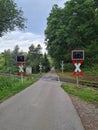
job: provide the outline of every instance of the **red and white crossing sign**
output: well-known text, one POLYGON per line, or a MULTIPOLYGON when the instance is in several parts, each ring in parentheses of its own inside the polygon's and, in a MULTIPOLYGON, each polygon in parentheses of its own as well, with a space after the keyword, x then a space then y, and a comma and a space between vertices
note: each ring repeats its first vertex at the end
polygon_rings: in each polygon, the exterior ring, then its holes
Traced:
POLYGON ((81 69, 80 68, 81 64, 83 63, 84 57, 84 50, 72 50, 71 53, 71 57, 72 61, 76 68, 75 69, 73 73, 74 76, 78 75, 77 74, 78 71, 80 75, 83 75, 83 73, 81 69))
POLYGON ((78 75, 77 74, 78 71, 80 75, 83 75, 83 73, 81 69, 80 68, 80 67, 83 62, 83 60, 80 60, 78 64, 76 60, 73 60, 73 64, 74 64, 76 68, 73 73, 74 76, 78 75))
POLYGON ((17 64, 19 68, 19 70, 18 74, 21 75, 19 74, 24 74, 24 68, 23 70, 24 64, 25 63, 19 63, 17 64))

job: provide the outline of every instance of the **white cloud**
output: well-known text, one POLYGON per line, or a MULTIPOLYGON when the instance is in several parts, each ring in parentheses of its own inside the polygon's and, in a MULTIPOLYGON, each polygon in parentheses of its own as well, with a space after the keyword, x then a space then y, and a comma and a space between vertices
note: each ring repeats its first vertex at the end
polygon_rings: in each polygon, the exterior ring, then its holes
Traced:
POLYGON ((28 51, 28 47, 32 44, 36 45, 41 44, 41 45, 44 49, 43 48, 43 52, 45 51, 44 38, 43 33, 44 35, 44 31, 46 27, 46 22, 47 22, 46 20, 51 10, 53 5, 56 4, 57 4, 62 7, 64 6, 63 3, 64 3, 68 0, 47 0, 49 1, 45 0, 15 0, 15 1, 20 9, 20 7, 21 7, 24 13, 24 17, 27 18, 27 22, 26 24, 28 32, 27 30, 27 32, 15 31, 5 34, 1 39, 0 37, 0 52, 4 52, 2 51, 9 49, 14 50, 12 49, 16 46, 14 45, 19 45, 20 49, 20 50, 27 51, 28 51), (36 35, 39 34, 41 35, 36 35))
POLYGON ((26 52, 27 52, 30 45, 33 44, 35 45, 33 46, 37 46, 39 44, 41 45, 43 49, 42 50, 44 54, 45 50, 44 37, 44 36, 34 34, 30 32, 12 31, 14 32, 10 32, 5 35, 1 38, 0 39, 0 52, 4 52, 3 51, 8 49, 13 50, 16 45, 19 45, 20 50, 22 50, 26 52))

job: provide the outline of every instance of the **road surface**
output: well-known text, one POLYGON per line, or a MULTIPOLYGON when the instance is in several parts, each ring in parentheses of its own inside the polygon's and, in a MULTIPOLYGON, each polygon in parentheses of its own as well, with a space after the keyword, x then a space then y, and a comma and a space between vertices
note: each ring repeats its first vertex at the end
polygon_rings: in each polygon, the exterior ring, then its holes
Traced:
POLYGON ((0 104, 0 130, 84 130, 80 119, 71 101, 69 96, 61 89, 60 85, 60 81, 58 81, 58 78, 56 74, 52 72, 50 73, 49 73, 43 77, 38 81, 34 84, 32 85, 28 88, 16 95, 7 100, 0 104))

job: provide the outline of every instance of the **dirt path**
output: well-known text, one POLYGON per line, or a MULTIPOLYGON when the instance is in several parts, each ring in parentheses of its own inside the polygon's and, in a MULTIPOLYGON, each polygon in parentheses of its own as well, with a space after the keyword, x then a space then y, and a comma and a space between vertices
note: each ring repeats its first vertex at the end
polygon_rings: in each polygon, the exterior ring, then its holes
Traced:
POLYGON ((98 104, 94 104, 96 105, 88 103, 80 99, 75 96, 70 95, 72 101, 77 111, 78 112, 83 124, 85 128, 85 130, 98 130, 98 104))

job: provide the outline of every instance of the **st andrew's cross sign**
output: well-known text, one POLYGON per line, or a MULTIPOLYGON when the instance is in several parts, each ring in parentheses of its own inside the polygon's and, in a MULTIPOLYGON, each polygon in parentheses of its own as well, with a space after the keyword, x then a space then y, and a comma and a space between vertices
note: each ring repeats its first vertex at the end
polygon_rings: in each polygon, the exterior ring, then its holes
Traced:
POLYGON ((72 61, 76 68, 73 73, 74 76, 78 75, 77 74, 78 71, 80 75, 83 75, 83 73, 81 69, 80 68, 81 64, 83 63, 84 57, 84 50, 72 50, 71 55, 71 57, 72 61))

